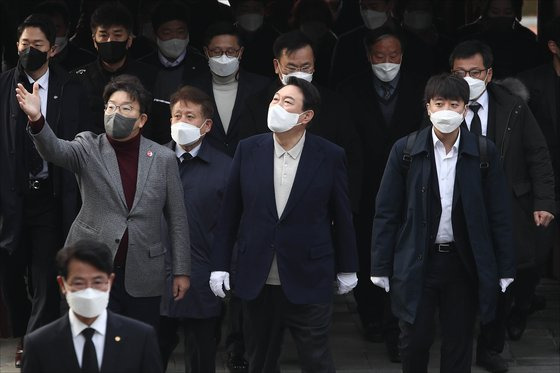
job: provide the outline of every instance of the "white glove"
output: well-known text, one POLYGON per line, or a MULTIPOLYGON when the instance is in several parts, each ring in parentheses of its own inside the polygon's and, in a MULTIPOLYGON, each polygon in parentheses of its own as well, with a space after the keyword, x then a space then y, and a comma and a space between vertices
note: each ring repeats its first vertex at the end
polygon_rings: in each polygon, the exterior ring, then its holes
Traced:
POLYGON ((379 277, 371 276, 370 278, 372 282, 374 285, 379 287, 385 289, 386 292, 389 292, 390 290, 389 280, 388 277, 379 277))
POLYGON ((505 292, 508 287, 514 280, 513 278, 502 278, 499 280, 499 284, 501 288, 502 293, 506 293, 505 292))
POLYGON ((338 284, 337 291, 336 291, 339 295, 348 293, 349 292, 356 286, 358 281, 356 273, 355 272, 353 273, 338 273, 337 276, 337 286, 338 284))
POLYGON ((225 299, 225 293, 223 289, 224 288, 229 291, 230 289, 229 276, 229 272, 219 271, 213 271, 210 275, 209 285, 214 295, 225 299))

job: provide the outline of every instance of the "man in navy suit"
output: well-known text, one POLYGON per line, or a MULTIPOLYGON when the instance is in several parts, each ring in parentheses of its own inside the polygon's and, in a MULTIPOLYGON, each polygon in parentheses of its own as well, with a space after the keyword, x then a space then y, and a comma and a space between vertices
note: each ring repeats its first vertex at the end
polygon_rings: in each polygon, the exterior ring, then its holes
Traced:
POLYGON ((348 193, 348 184, 344 149, 306 131, 320 104, 320 94, 312 84, 302 79, 291 77, 285 86, 277 91, 270 104, 267 122, 270 130, 274 132, 254 136, 240 142, 234 157, 213 247, 210 286, 216 296, 225 297, 224 288, 229 291, 229 275, 233 245, 237 242, 238 252, 236 264, 236 295, 243 300, 245 342, 250 372, 270 372, 278 370, 278 360, 281 349, 283 328, 289 328, 294 339, 303 371, 314 372, 334 372, 334 365, 328 343, 332 306, 333 282, 337 278, 337 293, 342 294, 348 292, 357 284, 357 252, 348 193))
POLYGON ((109 293, 115 277, 112 266, 113 258, 111 250, 104 244, 87 240, 81 240, 60 250, 56 257, 59 270, 58 283, 71 309, 61 318, 25 336, 25 347, 22 372, 135 372, 162 372, 160 357, 155 331, 151 326, 106 310, 109 299, 109 293))

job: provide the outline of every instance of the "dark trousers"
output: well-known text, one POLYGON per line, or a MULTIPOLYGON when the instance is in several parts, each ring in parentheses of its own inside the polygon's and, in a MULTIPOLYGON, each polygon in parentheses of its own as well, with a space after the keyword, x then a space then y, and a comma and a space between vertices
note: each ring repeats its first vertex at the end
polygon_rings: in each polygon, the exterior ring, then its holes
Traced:
POLYGON ((294 340, 298 354, 302 372, 314 373, 331 372, 335 371, 329 344, 329 332, 331 324, 332 308, 332 303, 318 304, 294 304, 289 302, 280 286, 265 285, 260 294, 252 301, 243 301, 245 345, 249 363, 249 371, 253 373, 267 372, 268 373, 279 372, 279 358, 281 351, 284 329, 289 329, 294 340))
POLYGON ((19 337, 53 321, 60 316, 60 297, 56 277, 57 273, 54 259, 58 250, 62 247, 62 242, 57 200, 52 196, 52 189, 47 183, 39 190, 27 190, 24 199, 23 224, 19 247, 10 255, 4 253, 0 255, 0 279, 1 289, 8 311, 13 335, 19 337))
POLYGON ((512 296, 511 284, 504 294, 499 289, 497 299, 498 299, 495 319, 488 323, 480 325, 480 332, 477 341, 477 351, 489 351, 498 354, 502 352, 505 344, 506 326, 507 318, 511 311, 513 299, 512 296))
POLYGON ((243 334, 243 323, 242 300, 234 295, 232 295, 226 302, 226 310, 225 321, 226 327, 225 348, 227 353, 237 356, 243 356, 245 352, 245 348, 243 334))
POLYGON ((470 372, 471 368, 473 331, 476 312, 475 283, 468 275, 457 253, 432 253, 429 257, 426 266, 424 284, 414 323, 410 324, 401 320, 399 324, 401 329, 400 342, 403 373, 417 373, 426 372, 429 360, 429 351, 435 336, 435 320, 436 310, 439 310, 439 318, 442 334, 440 372, 455 373, 470 372))
POLYGON ((113 284, 111 288, 108 309, 114 312, 143 322, 153 326, 157 331, 159 326, 160 312, 160 306, 161 296, 147 297, 134 297, 127 293, 124 282, 125 276, 125 272, 124 268, 118 267, 114 269, 115 277, 113 284))
POLYGON ((216 371, 215 362, 217 344, 216 333, 216 329, 219 319, 216 317, 205 319, 181 318, 173 318, 161 316, 159 333, 160 347, 164 366, 166 370, 168 361, 173 351, 178 344, 179 340, 177 332, 181 326, 183 329, 185 340, 185 371, 193 373, 211 373, 216 371))

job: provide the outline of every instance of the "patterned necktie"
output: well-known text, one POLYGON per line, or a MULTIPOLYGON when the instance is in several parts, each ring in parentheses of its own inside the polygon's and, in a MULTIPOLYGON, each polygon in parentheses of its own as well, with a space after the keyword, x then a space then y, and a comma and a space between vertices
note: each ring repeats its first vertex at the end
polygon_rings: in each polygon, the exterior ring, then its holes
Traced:
POLYGON ((390 84, 386 83, 382 83, 382 85, 381 86, 384 92, 383 95, 383 99, 387 100, 390 99, 391 95, 391 88, 390 84))
POLYGON ((85 342, 83 350, 82 359, 82 366, 81 373, 98 373, 99 371, 96 350, 92 340, 92 337, 95 332, 94 328, 87 328, 82 331, 82 334, 85 338, 85 342))
POLYGON ((481 122, 478 112, 481 107, 481 105, 477 102, 473 102, 468 105, 470 109, 473 113, 473 117, 471 122, 470 131, 471 132, 480 135, 482 135, 481 122))

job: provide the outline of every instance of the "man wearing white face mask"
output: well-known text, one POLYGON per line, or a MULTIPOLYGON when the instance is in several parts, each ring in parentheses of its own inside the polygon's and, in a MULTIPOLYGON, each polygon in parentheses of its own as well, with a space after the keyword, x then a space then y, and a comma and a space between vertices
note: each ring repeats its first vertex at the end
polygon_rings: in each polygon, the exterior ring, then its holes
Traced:
POLYGON ((273 132, 251 137, 240 142, 234 158, 226 189, 222 211, 217 227, 212 252, 212 270, 209 285, 216 296, 225 297, 225 290, 230 290, 231 254, 235 243, 238 249, 235 294, 243 300, 244 322, 244 335, 250 372, 270 372, 277 371, 284 329, 289 329, 297 346, 302 372, 330 372, 334 370, 328 339, 332 309, 333 279, 337 279, 337 294, 349 293, 356 284, 357 256, 348 191, 344 149, 305 131, 319 108, 320 96, 315 87, 303 79, 290 78, 287 85, 277 91, 269 106, 267 118, 268 128, 273 132))
POLYGON ((502 154, 501 163, 508 180, 509 193, 512 197, 515 239, 517 257, 518 277, 513 291, 501 296, 496 318, 493 323, 483 326, 477 344, 477 363, 492 372, 502 372, 507 370, 507 364, 500 355, 504 348, 506 328, 506 319, 513 300, 511 296, 517 297, 517 286, 530 289, 535 265, 536 237, 538 227, 547 227, 554 217, 556 210, 554 187, 554 177, 551 162, 546 143, 541 130, 529 108, 520 95, 522 90, 517 87, 510 87, 506 81, 498 82, 494 81, 493 56, 492 50, 485 43, 475 40, 470 40, 461 43, 456 46, 449 59, 452 72, 466 80, 470 86, 469 109, 466 116, 466 124, 470 131, 481 134, 494 142, 502 154))
POLYGON ((112 266, 112 254, 108 247, 94 241, 82 240, 65 247, 57 253, 57 261, 60 274, 57 278, 61 291, 66 297, 70 310, 64 316, 26 336, 22 372, 116 372, 163 372, 155 332, 151 326, 116 314, 106 309, 109 298, 109 293, 115 277, 112 266), (138 351, 143 351, 139 356, 138 351))
POLYGON ((372 241, 372 283, 391 293, 392 310, 399 319, 401 356, 404 373, 427 372, 430 348, 433 342, 435 330, 434 317, 438 308, 442 335, 440 373, 470 372, 474 326, 477 313, 484 324, 494 319, 497 305, 497 289, 504 291, 513 280, 515 269, 511 212, 506 183, 495 146, 491 142, 477 136, 462 127, 469 89, 464 80, 451 74, 442 74, 430 78, 425 89, 426 108, 432 125, 398 140, 393 146, 377 196, 372 241))
POLYGON ((170 249, 166 255, 166 263, 167 289, 164 293, 162 300, 159 336, 164 368, 179 340, 177 332, 180 328, 185 331, 185 335, 193 335, 185 340, 186 351, 191 351, 192 355, 187 357, 193 372, 215 372, 216 342, 215 331, 218 327, 223 306, 221 299, 214 296, 210 289, 208 281, 210 273, 210 255, 216 222, 218 217, 231 162, 231 158, 212 146, 207 137, 213 125, 213 104, 209 96, 202 91, 192 86, 184 86, 171 96, 171 125, 170 130, 173 141, 166 145, 174 151, 179 164, 179 170, 184 193, 184 202, 189 222, 196 222, 190 230, 192 261, 191 289, 181 301, 174 301, 172 293, 172 271, 170 249))

